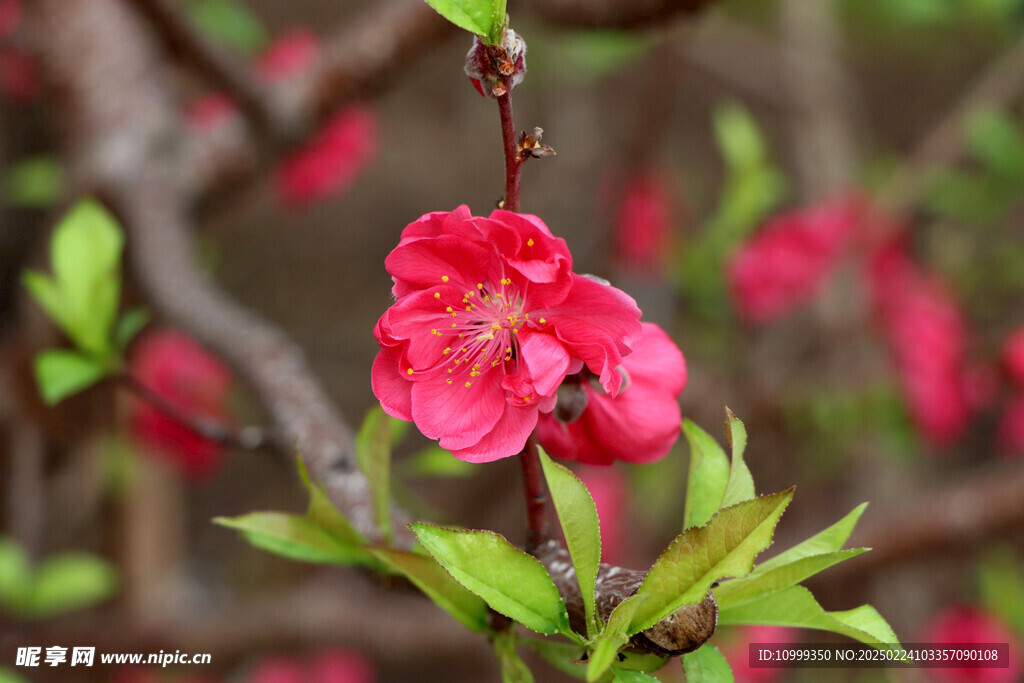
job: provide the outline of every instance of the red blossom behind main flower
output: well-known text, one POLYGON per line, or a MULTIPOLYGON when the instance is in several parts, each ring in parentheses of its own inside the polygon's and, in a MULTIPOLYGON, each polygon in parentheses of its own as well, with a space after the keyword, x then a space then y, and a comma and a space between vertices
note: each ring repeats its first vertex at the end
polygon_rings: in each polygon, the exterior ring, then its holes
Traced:
POLYGON ((614 233, 617 257, 625 267, 650 273, 659 272, 671 239, 673 220, 672 196, 667 179, 662 171, 653 167, 636 170, 627 180, 614 225, 614 233))
POLYGON ((626 378, 622 388, 614 398, 584 376, 583 386, 586 393, 586 407, 576 419, 564 422, 553 414, 542 415, 538 427, 538 439, 550 454, 560 458, 598 465, 609 465, 615 460, 637 463, 653 462, 663 457, 679 436, 681 423, 680 409, 677 400, 687 381, 687 371, 683 354, 661 328, 651 323, 643 323, 643 337, 632 343, 633 352, 624 358, 621 369, 626 378))
POLYGON ((862 216, 862 202, 847 198, 805 209, 782 213, 772 219, 731 257, 727 267, 729 289, 735 305, 742 316, 751 322, 764 323, 777 319, 814 298, 833 269, 862 216))
POLYGON ((381 347, 372 368, 372 388, 387 414, 415 423, 421 432, 466 461, 487 462, 520 452, 540 415, 554 409, 557 389, 565 377, 587 367, 611 396, 618 392, 623 378, 616 369, 630 349, 627 341, 640 337, 639 309, 631 298, 612 286, 572 272, 572 258, 563 240, 554 237, 539 217, 497 210, 487 218, 474 217, 465 205, 453 211, 427 214, 405 228, 400 242, 384 263, 394 282, 393 292, 397 300, 378 321, 374 333, 381 347))
POLYGON ((1009 643, 1009 666, 1005 668, 925 668, 928 680, 938 683, 1015 683, 1021 680, 1024 668, 1019 640, 1013 630, 993 615, 977 607, 965 604, 957 604, 943 610, 931 619, 920 642, 936 644, 959 644, 963 645, 1001 643, 1009 643))
POLYGON ((358 652, 338 649, 324 652, 311 661, 303 661, 295 658, 279 656, 269 656, 258 661, 251 671, 247 679, 247 683, 372 683, 377 679, 372 664, 358 652))
POLYGON ((353 105, 334 115, 304 146, 287 156, 275 169, 275 182, 278 195, 284 205, 294 207, 303 206, 345 190, 352 184, 377 152, 377 127, 375 114, 364 105, 353 105))
POLYGON ((735 683, 773 683, 781 678, 786 670, 780 667, 755 668, 750 666, 749 647, 753 643, 786 645, 798 642, 800 633, 797 629, 770 625, 743 625, 732 628, 730 632, 732 637, 722 647, 722 652, 729 664, 734 676, 735 683))
POLYGON ((621 565, 626 558, 625 538, 628 531, 626 516, 629 504, 629 492, 628 482, 622 470, 614 467, 587 467, 576 472, 590 493, 598 513, 601 538, 601 561, 613 565, 621 565))
POLYGON ((968 377, 965 365, 967 330, 962 314, 942 282, 916 265, 899 244, 891 244, 879 250, 870 263, 869 280, 875 309, 892 352, 911 416, 922 436, 930 443, 937 446, 948 445, 961 437, 967 428, 972 413, 968 377))
MULTIPOLYGON (((226 401, 232 382, 230 372, 224 364, 184 334, 172 331, 146 333, 136 344, 130 359, 130 371, 139 382, 187 414, 207 419, 223 419, 226 415, 226 401)), ((205 438, 180 422, 173 419, 150 403, 140 399, 133 403, 130 419, 131 430, 141 442, 172 462, 188 476, 197 477, 210 473, 218 464, 222 446, 205 438)))

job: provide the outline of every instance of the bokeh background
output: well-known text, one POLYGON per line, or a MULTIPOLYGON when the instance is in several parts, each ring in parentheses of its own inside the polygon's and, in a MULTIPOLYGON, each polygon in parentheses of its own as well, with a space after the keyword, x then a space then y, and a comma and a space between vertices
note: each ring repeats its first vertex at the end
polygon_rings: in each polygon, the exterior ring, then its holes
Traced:
MULTIPOLYGON (((522 205, 568 241, 578 272, 596 273, 629 292, 685 352, 690 378, 681 398, 682 414, 719 438, 726 404, 747 424, 747 462, 762 493, 798 486, 776 540, 784 548, 871 501, 852 543, 877 549, 813 580, 812 587, 827 610, 874 604, 904 641, 994 639, 1019 645, 1024 629, 1024 339, 1013 335, 1024 328, 1024 4, 1018 0, 722 0, 693 15, 667 17, 630 30, 572 28, 511 0, 512 24, 528 43, 528 76, 513 98, 519 128, 540 126, 557 155, 525 164, 522 205)), ((300 511, 306 502, 291 462, 270 452, 212 448, 159 424, 141 425, 129 395, 104 383, 50 409, 42 405, 30 375, 33 354, 62 340, 18 282, 22 267, 45 268, 49 230, 79 191, 61 153, 60 97, 36 62, 31 2, 0 2, 0 152, 4 195, 0 223, 0 489, 0 576, 27 558, 37 575, 55 555, 83 551, 107 563, 59 578, 87 585, 33 608, 0 594, 0 680, 87 680, 76 673, 15 668, 10 641, 94 645, 107 652, 209 651, 212 666, 89 670, 94 681, 484 681, 500 677, 483 639, 460 633, 446 614, 351 569, 295 564, 261 552, 209 519, 263 509, 300 511)), ((469 37, 454 32, 428 41, 365 101, 345 109, 305 143, 269 152, 264 170, 228 191, 212 192, 193 214, 197 244, 206 270, 230 295, 281 327, 301 346, 318 379, 352 425, 374 405, 368 372, 377 347, 371 329, 392 298, 383 262, 405 225, 424 213, 468 204, 477 215, 489 212, 502 192, 501 141, 496 106, 477 95, 461 70, 469 37)), ((364 2, 182 0, 174 4, 211 40, 245 58, 269 82, 297 77, 335 33, 377 4, 364 2)), ((411 433, 396 450, 396 495, 417 517, 499 531, 520 544, 525 534, 517 462, 505 461, 468 468, 415 464, 429 442, 411 433)), ((657 464, 582 469, 603 508, 608 560, 645 568, 680 530, 688 453, 684 442, 657 464)), ((266 419, 245 384, 179 333, 154 352, 149 378, 183 403, 242 425, 266 419)), ((172 96, 186 135, 231 134, 239 116, 198 69, 178 66, 172 96)), ((943 681, 969 679, 930 671, 766 671, 739 674, 741 680, 943 681)), ((807 633, 723 631, 712 642, 738 653, 746 640, 823 639, 807 633)), ((131 353, 170 327, 156 312, 131 353)), ((127 268, 126 302, 145 307, 148 300, 127 268)), ((1021 675, 1019 658, 1011 671, 981 672, 974 680, 1013 681, 1021 675)), ((676 662, 662 672, 663 680, 683 680, 676 662)), ((538 663, 537 680, 562 680, 538 663)))

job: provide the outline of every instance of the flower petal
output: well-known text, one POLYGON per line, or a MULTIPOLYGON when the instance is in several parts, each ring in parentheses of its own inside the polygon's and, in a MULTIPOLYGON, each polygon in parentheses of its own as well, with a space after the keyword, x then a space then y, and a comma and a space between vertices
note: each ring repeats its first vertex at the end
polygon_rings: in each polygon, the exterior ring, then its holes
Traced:
POLYGON ((428 381, 415 382, 412 389, 412 415, 417 426, 424 435, 433 439, 440 439, 439 443, 443 448, 454 449, 466 448, 480 441, 485 434, 492 429, 501 417, 506 405, 505 392, 501 387, 501 374, 497 372, 487 372, 473 379, 454 380, 450 385, 440 375, 428 381), (464 386, 468 380, 472 386, 464 386))
POLYGON ((455 457, 470 462, 489 462, 521 452, 525 446, 527 440, 537 424, 538 411, 534 407, 506 405, 501 418, 481 440, 469 447, 451 451, 455 457))

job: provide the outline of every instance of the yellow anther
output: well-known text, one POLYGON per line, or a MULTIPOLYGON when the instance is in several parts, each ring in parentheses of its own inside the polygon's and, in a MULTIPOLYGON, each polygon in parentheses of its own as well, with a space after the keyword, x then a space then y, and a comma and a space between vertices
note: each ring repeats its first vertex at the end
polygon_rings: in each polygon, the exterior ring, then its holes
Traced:
POLYGON ((532 247, 533 245, 534 247, 534 240, 531 238, 529 238, 527 242, 527 245, 532 247))
POLYGON ((450 313, 454 310, 453 309, 451 306, 447 306, 445 310, 450 313))
POLYGON ((407 374, 409 375, 413 375, 414 373, 414 371, 411 367, 407 369, 407 374))
POLYGON ((438 335, 438 333, 437 329, 432 329, 431 332, 432 335, 438 335))
POLYGON ((473 370, 479 370, 480 366, 479 364, 474 364, 473 366, 473 370))
POLYGON ((467 381, 465 384, 465 388, 467 388, 471 387, 471 382, 467 381))
POLYGON ((539 322, 542 324, 546 324, 546 319, 542 317, 542 318, 539 319, 539 322))
POLYGON ((482 291, 483 285, 482 283, 481 283, 477 283, 477 289, 481 289, 482 291))
POLYGON ((449 278, 447 275, 443 275, 441 279, 443 283, 444 281, 446 284, 449 280, 449 278))
POLYGON ((443 351, 443 355, 446 355, 450 353, 451 352, 451 348, 450 347, 446 347, 443 351))
POLYGON ((457 323, 455 323, 453 322, 450 327, 453 328, 457 327, 457 323))
POLYGON ((524 399, 525 402, 529 402, 532 398, 532 396, 525 396, 524 399))
POLYGON ((439 292, 435 292, 434 294, 434 298, 436 299, 440 299, 440 294, 439 292))
POLYGON ((452 384, 452 380, 450 379, 446 379, 446 384, 450 385, 452 384))

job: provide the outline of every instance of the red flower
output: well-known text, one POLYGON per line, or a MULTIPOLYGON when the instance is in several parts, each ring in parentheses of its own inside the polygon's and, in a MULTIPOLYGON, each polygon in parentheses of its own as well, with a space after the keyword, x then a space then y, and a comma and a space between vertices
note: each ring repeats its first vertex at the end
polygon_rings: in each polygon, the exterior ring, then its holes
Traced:
POLYGON ((248 678, 248 683, 373 683, 376 677, 371 663, 359 653, 345 650, 334 650, 322 653, 312 662, 304 662, 297 659, 285 657, 268 657, 261 660, 254 666, 248 678))
POLYGON ((860 202, 847 199, 805 209, 779 214, 733 255, 727 266, 727 277, 734 304, 745 319, 756 323, 764 323, 777 319, 815 297, 836 263, 845 245, 859 222, 862 211, 860 202))
POLYGON ((376 153, 377 135, 376 117, 371 110, 363 106, 356 105, 339 112, 304 146, 291 154, 278 165, 275 171, 275 179, 278 196, 285 205, 294 207, 305 205, 343 191, 349 187, 376 153))
POLYGON ((1011 380, 1020 386, 1024 387, 1024 326, 1020 326, 1011 332, 1004 343, 1002 354, 1003 364, 1011 380))
POLYGON ((267 82, 280 82, 296 76, 309 68, 320 54, 320 42, 315 33, 303 28, 297 28, 284 33, 270 44, 257 61, 255 67, 257 74, 267 82))
POLYGON ((929 680, 939 683, 1014 683, 1021 680, 1024 669, 1018 636, 1011 629, 994 616, 978 607, 958 603, 945 609, 931 619, 922 637, 922 642, 938 644, 944 643, 969 644, 1009 643, 1009 666, 1005 668, 937 668, 923 669, 929 680))
MULTIPOLYGON (((171 330, 146 334, 135 346, 130 362, 131 372, 139 382, 187 414, 208 419, 222 419, 226 416, 225 404, 231 384, 231 375, 226 366, 185 335, 171 330)), ((222 446, 199 435, 180 422, 173 419, 148 402, 136 400, 130 418, 132 431, 141 442, 175 463, 188 476, 201 476, 210 472, 218 464, 222 446)))
POLYGON ((1024 453, 1024 395, 1018 394, 1012 398, 1004 410, 998 426, 998 442, 1003 449, 1015 453, 1024 453))
POLYGON ((639 310, 632 299, 612 286, 572 273, 572 259, 564 241, 555 237, 538 217, 498 210, 488 218, 476 218, 463 205, 454 211, 427 214, 405 228, 400 243, 385 261, 393 277, 396 302, 380 319, 374 331, 381 348, 372 368, 373 391, 389 415, 415 422, 420 431, 463 460, 484 463, 520 452, 541 413, 554 409, 557 388, 567 376, 588 367, 608 393, 617 394, 623 377, 615 370, 629 350, 628 339, 640 337, 639 310))
POLYGON ((789 644, 797 642, 799 633, 796 629, 778 626, 762 625, 745 625, 736 627, 731 630, 732 637, 721 649, 731 667, 736 683, 770 683, 781 678, 787 670, 778 667, 764 668, 752 668, 749 664, 749 647, 751 643, 776 644, 789 644))
POLYGON ((576 472, 590 492, 598 512, 601 536, 601 554, 602 562, 618 565, 625 559, 624 550, 625 534, 627 530, 625 517, 628 506, 629 492, 628 483, 621 469, 611 467, 585 467, 576 472))
POLYGON ((565 422, 555 415, 542 415, 538 426, 538 438, 548 453, 557 457, 597 465, 610 465, 615 459, 637 463, 653 462, 663 457, 679 436, 681 423, 680 409, 677 400, 686 383, 687 371, 682 353, 660 327, 651 323, 643 323, 643 337, 632 343, 633 353, 624 358, 620 370, 626 379, 616 397, 605 392, 588 377, 581 377, 586 397, 585 407, 578 417, 571 414, 565 422))
POLYGON ((41 87, 41 80, 39 64, 34 56, 21 50, 13 48, 9 48, 0 51, 0 93, 12 101, 21 104, 33 101, 39 94, 41 87))
POLYGON ((967 342, 966 324, 954 301, 940 281, 914 264, 899 245, 891 245, 877 252, 871 264, 869 278, 876 310, 893 355, 912 418, 925 439, 936 446, 949 444, 962 436, 971 418, 971 405, 964 359, 967 342))
POLYGON ((658 169, 651 168, 637 171, 627 181, 615 224, 616 253, 625 266, 644 271, 659 271, 671 236, 673 220, 671 192, 664 176, 658 169))
POLYGON ((204 95, 190 102, 185 112, 185 122, 191 128, 197 130, 204 130, 218 127, 231 121, 238 115, 238 110, 233 100, 227 95, 217 92, 213 92, 204 95))

